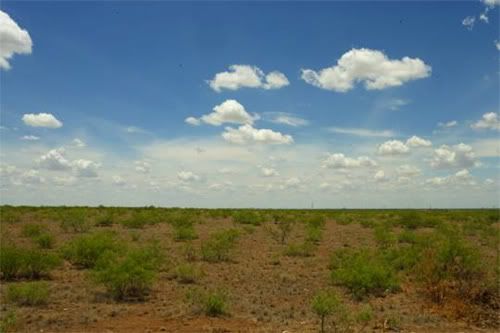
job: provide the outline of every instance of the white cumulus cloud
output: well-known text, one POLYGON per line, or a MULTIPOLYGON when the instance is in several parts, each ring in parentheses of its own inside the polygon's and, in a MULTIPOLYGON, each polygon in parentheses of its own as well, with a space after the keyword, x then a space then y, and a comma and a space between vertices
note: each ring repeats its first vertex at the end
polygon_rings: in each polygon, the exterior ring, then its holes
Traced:
POLYGON ((438 127, 445 128, 449 128, 454 127, 458 125, 458 122, 455 120, 451 120, 453 121, 443 122, 445 123, 441 122, 438 123, 438 127))
POLYGON ((9 61, 13 56, 15 54, 31 54, 32 50, 32 41, 28 32, 24 29, 20 28, 18 24, 6 13, 0 10, 0 69, 7 70, 11 68, 9 61))
POLYGON ((470 126, 474 129, 489 129, 493 130, 500 131, 500 120, 498 114, 494 112, 490 112, 483 115, 482 118, 475 123, 470 126))
POLYGON ((209 80, 208 83, 213 90, 220 92, 222 89, 235 90, 242 88, 253 88, 274 89, 278 89, 290 84, 286 76, 282 73, 277 71, 273 71, 265 75, 263 71, 256 66, 244 65, 231 65, 228 71, 217 73, 212 80, 209 80))
POLYGON ((366 89, 371 90, 378 90, 401 85, 409 81, 428 77, 431 73, 431 67, 418 58, 403 57, 402 59, 398 60, 389 59, 382 51, 363 48, 361 49, 353 49, 347 52, 338 60, 336 65, 331 67, 325 68, 318 71, 307 69, 302 69, 302 79, 308 83, 323 89, 339 92, 345 92, 354 88, 354 85, 359 82, 363 82, 366 89))
POLYGON ((401 141, 397 140, 390 140, 385 142, 378 147, 378 153, 382 155, 398 155, 405 154, 409 153, 410 149, 409 148, 406 144, 401 141))
POLYGON ((203 116, 198 119, 193 117, 186 118, 185 122, 189 124, 197 126, 203 122, 215 126, 219 126, 225 123, 242 124, 248 124, 252 125, 255 120, 259 119, 258 115, 251 116, 245 109, 237 100, 229 99, 220 104, 215 106, 212 113, 203 116))
POLYGON ((335 153, 333 154, 328 154, 325 160, 323 160, 322 165, 324 168, 341 169, 345 169, 363 167, 373 167, 378 166, 376 162, 368 157, 362 156, 355 158, 348 157, 341 153, 335 153))
POLYGON ((22 118, 23 122, 28 126, 37 127, 54 128, 58 128, 62 127, 63 123, 56 118, 56 117, 49 113, 40 113, 38 114, 24 114, 22 118))
POLYGON ((78 177, 89 178, 93 178, 98 176, 98 170, 101 164, 88 160, 83 159, 79 159, 72 162, 72 165, 75 172, 78 177))
POLYGON ((265 177, 270 177, 279 176, 279 173, 274 168, 262 167, 260 168, 261 172, 261 175, 265 177))
POLYGON ((59 148, 57 149, 53 149, 43 155, 39 158, 38 163, 41 167, 50 170, 67 170, 71 169, 71 162, 66 159, 65 154, 65 148, 59 148))
POLYGON ((480 164, 471 146, 461 143, 451 147, 447 145, 443 145, 436 149, 434 151, 432 159, 430 163, 432 167, 437 168, 467 168, 477 166, 480 164))
POLYGON ((274 131, 270 129, 257 129, 247 124, 238 127, 237 129, 230 127, 226 127, 224 132, 222 133, 222 137, 227 141, 231 143, 240 144, 256 143, 269 144, 290 144, 294 142, 292 136, 283 134, 279 132, 274 131))
POLYGON ((406 141, 406 145, 410 147, 428 147, 432 146, 432 142, 428 140, 423 139, 417 136, 413 136, 406 141))
POLYGON ((191 182, 200 180, 200 176, 190 171, 179 171, 177 175, 178 179, 184 182, 191 182))

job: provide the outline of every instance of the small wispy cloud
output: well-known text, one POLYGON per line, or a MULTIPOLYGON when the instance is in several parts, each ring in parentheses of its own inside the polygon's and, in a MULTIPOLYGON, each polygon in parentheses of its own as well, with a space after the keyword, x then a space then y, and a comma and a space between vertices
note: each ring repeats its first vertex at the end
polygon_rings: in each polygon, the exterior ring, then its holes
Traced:
POLYGON ((296 127, 305 126, 309 125, 309 121, 303 118, 297 116, 291 113, 279 112, 266 112, 268 113, 264 113, 264 120, 277 124, 287 125, 289 126, 296 127))
POLYGON ((393 137, 396 135, 393 131, 389 130, 375 130, 360 128, 344 128, 334 127, 330 127, 329 126, 328 131, 334 133, 350 135, 364 137, 393 137))

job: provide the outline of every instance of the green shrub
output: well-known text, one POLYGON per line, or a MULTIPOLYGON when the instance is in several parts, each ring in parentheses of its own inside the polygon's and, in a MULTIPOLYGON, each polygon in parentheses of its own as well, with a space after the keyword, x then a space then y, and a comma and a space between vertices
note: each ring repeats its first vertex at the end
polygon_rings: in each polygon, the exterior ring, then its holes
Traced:
POLYGON ((160 265, 162 258, 157 247, 152 246, 139 249, 129 250, 125 255, 121 256, 116 253, 108 251, 100 258, 93 270, 92 275, 95 281, 104 285, 109 294, 116 300, 124 300, 132 298, 143 300, 148 293, 153 283, 160 265))
POLYGON ((134 212, 131 217, 122 221, 121 224, 127 228, 140 229, 145 228, 143 227, 152 221, 148 221, 148 217, 147 214, 139 212, 134 212))
POLYGON ((33 306, 42 305, 46 304, 49 297, 49 290, 47 282, 24 282, 26 283, 14 284, 9 286, 7 290, 7 299, 19 305, 33 306))
POLYGON ((367 218, 360 220, 359 223, 362 227, 367 228, 374 228, 379 224, 375 221, 370 219, 365 219, 367 218))
POLYGON ((395 270, 385 259, 382 255, 371 253, 369 249, 353 250, 343 249, 333 254, 330 267, 332 270, 331 275, 333 282, 348 287, 355 297, 360 298, 368 294, 380 295, 387 291, 393 291, 398 289, 399 285, 395 270))
POLYGON ((273 215, 274 223, 270 225, 266 225, 267 231, 271 234, 272 238, 279 242, 281 244, 285 244, 287 239, 292 231, 294 223, 294 220, 292 216, 288 215, 278 214, 273 215))
POLYGON ((5 333, 9 331, 14 329, 17 323, 17 317, 15 311, 11 309, 4 314, 3 313, 0 319, 0 333, 5 333))
POLYGON ((39 247, 43 249, 49 249, 53 248, 55 242, 54 237, 54 236, 48 233, 42 233, 34 239, 34 240, 39 247))
POLYGON ((440 303, 445 298, 446 294, 456 294, 460 297, 466 297, 471 296, 470 292, 477 291, 482 283, 483 278, 485 274, 484 267, 478 249, 470 245, 458 235, 456 231, 450 230, 437 235, 427 246, 422 249, 422 254, 421 259, 415 267, 418 278, 423 284, 429 294, 434 301, 440 303))
POLYGON ((197 289, 188 291, 187 296, 188 301, 198 309, 196 310, 202 311, 205 315, 209 316, 214 317, 220 316, 227 313, 227 304, 228 296, 226 291, 220 289, 209 291, 204 291, 197 289))
POLYGON ((80 232, 85 232, 89 230, 91 226, 87 221, 86 218, 85 210, 81 209, 72 209, 67 211, 63 211, 60 216, 61 222, 60 227, 66 232, 72 231, 77 233, 80 232))
POLYGON ((285 249, 285 253, 287 256, 298 257, 307 257, 312 256, 315 247, 313 243, 306 241, 305 242, 298 244, 289 244, 286 250, 285 249))
POLYGON ((307 235, 306 236, 306 241, 309 242, 316 244, 318 244, 321 242, 323 235, 323 230, 319 228, 312 227, 308 227, 306 231, 307 235))
POLYGON ((363 332, 366 327, 371 320, 373 319, 374 315, 372 307, 368 304, 366 304, 356 315, 356 320, 358 324, 359 324, 363 326, 358 330, 359 333, 363 332))
POLYGON ((195 239, 198 237, 195 230, 193 225, 176 225, 174 228, 174 238, 176 241, 180 241, 191 240, 195 239))
POLYGON ((346 214, 340 214, 334 217, 334 218, 336 222, 337 223, 341 225, 348 225, 354 222, 354 217, 346 214))
POLYGON ((72 240, 62 248, 63 257, 73 264, 82 268, 93 268, 99 259, 108 252, 118 252, 122 247, 122 245, 111 232, 97 232, 95 233, 81 236, 72 240))
POLYGON ((325 217, 322 215, 314 215, 310 217, 309 217, 306 222, 307 227, 313 229, 323 229, 325 225, 325 217))
POLYGON ((214 262, 227 261, 230 259, 231 251, 234 247, 239 234, 236 229, 229 229, 222 231, 218 232, 212 235, 208 241, 202 243, 201 250, 202 259, 209 262, 214 262))
POLYGON ((53 269, 60 265, 61 262, 59 257, 53 254, 33 249, 27 249, 10 246, 2 246, 0 249, 0 269, 3 279, 8 280, 19 278, 38 279, 47 275, 53 269))
POLYGON ((250 210, 243 210, 241 211, 236 211, 233 215, 232 217, 234 222, 242 224, 245 224, 257 226, 261 224, 263 221, 263 219, 259 212, 250 210))
POLYGON ((408 230, 404 230, 404 231, 400 233, 398 237, 398 241, 401 243, 415 244, 417 241, 417 235, 412 231, 408 230))
POLYGON ((38 279, 42 277, 47 276, 51 270, 57 267, 62 263, 60 257, 54 254, 34 249, 25 250, 23 255, 21 275, 24 277, 31 279, 38 279))
POLYGON ((96 217, 95 222, 95 226, 101 227, 105 227, 112 226, 114 222, 114 217, 112 213, 111 212, 107 212, 105 213, 100 215, 96 217))
POLYGON ((2 274, 2 278, 6 280, 10 280, 15 278, 21 273, 23 266, 23 251, 15 247, 2 245, 0 248, 0 271, 2 274))
POLYGON ((27 224, 23 226, 22 231, 22 235, 26 237, 30 237, 33 238, 38 236, 44 232, 45 230, 45 226, 38 224, 27 224))
POLYGON ((330 316, 336 312, 340 313, 345 311, 341 302, 338 296, 332 292, 321 291, 316 294, 312 300, 311 305, 313 312, 320 317, 320 332, 323 333, 325 332, 325 319, 330 316))
POLYGON ((395 236, 387 225, 378 225, 380 226, 375 227, 374 232, 375 238, 380 248, 385 249, 389 248, 395 245, 397 241, 397 240, 396 236, 395 236))
POLYGON ((194 283, 202 276, 202 272, 200 268, 192 264, 186 263, 185 264, 181 264, 176 267, 175 272, 176 279, 181 283, 189 284, 190 283, 194 283))

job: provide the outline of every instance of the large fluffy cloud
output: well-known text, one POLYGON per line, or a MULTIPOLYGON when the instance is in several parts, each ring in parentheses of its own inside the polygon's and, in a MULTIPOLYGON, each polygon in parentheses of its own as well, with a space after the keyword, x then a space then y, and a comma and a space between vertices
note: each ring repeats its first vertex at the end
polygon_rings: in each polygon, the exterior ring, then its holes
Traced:
POLYGON ((212 89, 219 92, 223 89, 234 90, 245 87, 252 88, 277 89, 289 85, 289 82, 286 76, 282 73, 277 71, 273 71, 265 75, 263 71, 256 66, 244 65, 230 65, 229 71, 217 73, 212 80, 207 81, 212 89))
POLYGON ((293 139, 291 135, 286 135, 279 132, 274 131, 270 129, 257 129, 247 124, 238 127, 237 129, 230 127, 226 127, 225 132, 222 133, 222 136, 226 141, 237 144, 259 143, 266 144, 289 144, 293 143, 293 139))
POLYGON ((328 154, 325 160, 323 160, 322 165, 325 168, 341 169, 345 169, 361 167, 372 167, 377 166, 377 163, 368 157, 362 156, 355 158, 348 157, 341 153, 335 153, 333 154, 328 154))
POLYGON ((91 178, 97 177, 98 175, 98 170, 101 164, 88 160, 83 159, 79 159, 72 162, 72 165, 75 172, 78 177, 91 178))
POLYGON ((413 148, 424 147, 428 147, 432 146, 432 142, 424 139, 417 136, 412 136, 404 142, 397 140, 390 140, 385 142, 378 147, 378 153, 382 155, 399 155, 406 154, 410 152, 410 147, 413 148))
POLYGON ((179 173, 178 171, 177 178, 180 180, 184 182, 191 182, 200 180, 200 176, 190 171, 180 171, 179 173))
POLYGON ((185 122, 192 125, 198 125, 202 122, 215 126, 219 126, 225 123, 244 124, 248 124, 252 125, 254 121, 259 118, 257 115, 251 116, 245 109, 237 100, 229 99, 220 104, 215 106, 212 113, 203 116, 198 119, 193 117, 189 117, 185 119, 185 122))
POLYGON ((30 54, 32 51, 32 41, 29 34, 26 30, 20 28, 16 22, 6 13, 0 10, 0 69, 7 70, 11 68, 9 61, 14 54, 30 54))
POLYGON ((451 147, 446 145, 442 145, 442 146, 434 150, 432 159, 430 163, 432 167, 437 168, 467 168, 477 166, 480 164, 471 146, 461 143, 451 147))
POLYGON ((401 141, 397 140, 390 140, 385 142, 378 147, 378 153, 382 155, 396 155, 405 154, 409 153, 410 149, 406 144, 401 141))
POLYGON ((71 162, 66 159, 65 154, 65 148, 59 148, 57 149, 53 149, 39 158, 38 163, 40 167, 45 168, 49 170, 67 170, 71 169, 71 162))
POLYGON ((406 145, 410 147, 428 147, 432 146, 432 142, 428 140, 423 139, 417 136, 413 136, 406 141, 406 145))
POLYGON ((477 129, 488 129, 500 131, 500 120, 497 113, 491 112, 483 115, 482 118, 475 123, 471 125, 472 128, 477 129))
POLYGON ((337 61, 337 65, 319 70, 302 69, 302 79, 308 83, 323 89, 339 92, 345 92, 352 89, 357 82, 363 82, 367 90, 378 90, 390 87, 399 86, 408 81, 424 78, 429 76, 431 72, 431 67, 418 58, 414 58, 404 57, 400 60, 389 59, 383 52, 376 50, 361 48, 363 49, 353 49, 347 52, 337 61))
POLYGON ((63 123, 56 118, 56 117, 49 113, 41 113, 37 114, 23 114, 22 120, 27 126, 36 127, 54 128, 58 128, 62 127, 63 123))

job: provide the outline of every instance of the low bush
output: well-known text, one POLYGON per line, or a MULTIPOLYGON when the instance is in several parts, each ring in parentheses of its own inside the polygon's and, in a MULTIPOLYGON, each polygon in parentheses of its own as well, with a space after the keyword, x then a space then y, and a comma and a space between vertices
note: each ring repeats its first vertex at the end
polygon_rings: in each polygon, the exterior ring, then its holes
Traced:
POLYGON ((460 237, 458 233, 453 230, 449 230, 435 236, 430 244, 422 249, 422 254, 421 259, 415 267, 418 278, 423 284, 427 292, 435 302, 440 303, 448 296, 454 294, 460 298, 478 296, 470 294, 478 291, 480 285, 483 285, 483 278, 485 275, 484 264, 481 259, 478 249, 472 246, 460 237))
POLYGON ((113 233, 103 231, 81 236, 72 240, 62 248, 63 257, 73 264, 82 268, 90 268, 94 267, 99 259, 108 252, 118 252, 123 246, 113 233))
POLYGON ((297 244, 289 244, 286 250, 285 249, 285 253, 287 256, 298 257, 307 257, 312 256, 313 253, 315 248, 314 244, 311 242, 305 241, 305 242, 297 244))
POLYGON ((188 284, 197 282, 200 277, 202 276, 202 272, 200 268, 199 267, 189 263, 184 263, 186 264, 181 264, 176 267, 175 272, 175 276, 178 282, 188 284))
POLYGON ((334 253, 330 266, 332 279, 334 283, 342 285, 348 288, 356 298, 361 298, 369 294, 377 295, 381 295, 386 292, 394 291, 398 289, 399 285, 395 270, 381 254, 371 252, 367 249, 355 250, 344 249, 334 253))
POLYGON ((198 289, 188 291, 187 296, 188 301, 195 307, 197 311, 203 312, 207 316, 215 317, 223 315, 227 313, 228 303, 227 305, 228 297, 227 292, 221 289, 206 291, 198 289))
POLYGON ((221 231, 214 234, 210 237, 208 241, 202 243, 201 249, 201 253, 202 259, 209 262, 213 262, 228 261, 230 258, 232 249, 234 248, 236 241, 239 236, 239 232, 235 229, 229 229, 227 230, 221 231))
POLYGON ((174 239, 177 241, 183 241, 197 239, 198 237, 194 228, 194 224, 189 224, 185 223, 183 224, 175 224, 174 227, 174 239))
POLYGON ((114 252, 109 251, 99 259, 93 270, 92 275, 95 281, 104 285, 109 294, 116 300, 138 299, 143 300, 148 293, 154 281, 162 259, 158 248, 154 246, 150 246, 144 248, 129 250, 122 256, 114 252))
POLYGON ((68 210, 61 211, 59 217, 61 221, 60 225, 64 232, 73 232, 77 233, 81 232, 85 232, 89 230, 91 226, 88 222, 86 218, 85 210, 81 209, 72 209, 68 210))
POLYGON ((50 271, 60 265, 61 261, 59 257, 53 254, 38 250, 21 248, 13 246, 6 246, 2 245, 0 249, 0 270, 3 279, 8 280, 19 278, 38 279, 48 275, 50 271))
MULTIPOLYGON (((330 291, 321 291, 316 294, 312 300, 311 305, 312 310, 320 319, 320 332, 323 333, 325 332, 325 322, 326 318, 335 314, 340 317, 345 313, 345 309, 338 296, 334 293, 330 291)), ((334 326, 336 332, 336 322, 334 319, 334 326)))
POLYGON ((14 330, 17 323, 17 317, 15 311, 11 309, 2 315, 0 319, 0 333, 5 333, 11 330, 14 330))
POLYGON ((256 226, 260 225, 263 221, 263 219, 260 213, 256 211, 248 210, 243 210, 241 211, 236 211, 232 216, 234 222, 242 224, 252 225, 256 226))
POLYGON ((44 232, 45 232, 45 226, 38 224, 25 224, 22 229, 22 234, 23 236, 33 238, 38 236, 44 232))
POLYGON ((138 212, 134 212, 130 217, 122 221, 121 222, 122 225, 128 228, 137 229, 141 229, 145 227, 151 221, 148 221, 147 216, 145 213, 138 212))
POLYGON ((11 302, 13 302, 19 305, 32 306, 43 305, 47 303, 49 296, 49 290, 47 282, 24 282, 26 283, 13 284, 8 286, 7 293, 7 299, 11 302))
POLYGON ((321 242, 323 235, 323 230, 320 228, 310 227, 309 225, 306 230, 306 241, 311 243, 318 244, 321 242))
POLYGON ((375 239, 376 239, 378 245, 381 249, 385 249, 389 248, 393 246, 397 243, 397 238, 391 230, 387 225, 378 225, 374 230, 375 239))
POLYGON ((114 223, 114 217, 112 213, 111 212, 107 212, 97 216, 95 219, 95 226, 100 227, 108 227, 113 225, 114 223))
POLYGON ((35 243, 41 248, 44 249, 49 249, 53 248, 55 241, 54 236, 46 232, 45 232, 35 237, 37 238, 34 238, 35 243))
POLYGON ((277 241, 281 244, 285 244, 287 239, 292 231, 293 230, 294 220, 293 216, 281 214, 273 214, 274 223, 266 226, 267 231, 270 233, 271 237, 277 241))

